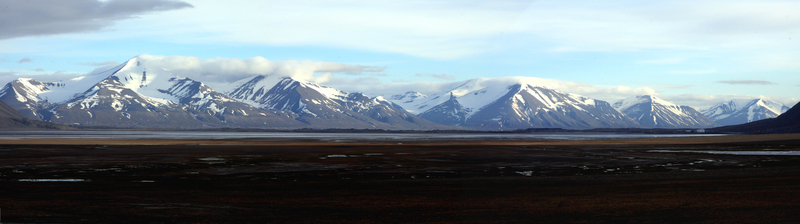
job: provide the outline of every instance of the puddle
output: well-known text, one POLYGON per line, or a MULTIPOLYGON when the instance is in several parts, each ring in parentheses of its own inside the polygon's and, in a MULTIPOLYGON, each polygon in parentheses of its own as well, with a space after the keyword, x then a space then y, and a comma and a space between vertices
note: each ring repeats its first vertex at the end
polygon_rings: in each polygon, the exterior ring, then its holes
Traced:
POLYGON ((651 150, 647 152, 673 153, 702 153, 711 154, 734 155, 754 155, 775 156, 800 156, 800 151, 712 151, 690 150, 651 150))
POLYGON ((515 173, 525 176, 529 176, 527 177, 533 176, 531 175, 535 172, 531 171, 516 171, 515 173))
POLYGON ((88 179, 18 179, 18 181, 23 182, 90 182, 90 180, 88 179))

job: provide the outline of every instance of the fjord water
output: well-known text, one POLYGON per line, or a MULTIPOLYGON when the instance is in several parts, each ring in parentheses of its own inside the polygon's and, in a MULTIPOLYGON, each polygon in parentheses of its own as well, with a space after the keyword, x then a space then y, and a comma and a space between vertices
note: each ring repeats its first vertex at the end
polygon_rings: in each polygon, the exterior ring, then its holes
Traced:
POLYGON ((302 139, 328 141, 349 140, 401 140, 405 141, 426 140, 447 140, 451 139, 458 140, 562 140, 566 141, 573 140, 619 139, 628 138, 649 138, 699 136, 722 136, 722 134, 630 134, 608 133, 324 133, 302 132, 226 132, 204 131, 0 131, 0 139, 245 139, 278 140, 302 139))

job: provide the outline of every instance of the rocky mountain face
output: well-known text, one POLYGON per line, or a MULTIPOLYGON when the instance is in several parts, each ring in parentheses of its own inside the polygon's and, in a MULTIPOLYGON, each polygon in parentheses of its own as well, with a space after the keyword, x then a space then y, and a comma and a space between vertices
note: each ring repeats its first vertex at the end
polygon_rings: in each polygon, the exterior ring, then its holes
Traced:
POLYGON ((613 108, 609 103, 580 96, 561 92, 544 87, 536 86, 529 81, 523 79, 517 80, 505 80, 499 83, 491 80, 475 79, 456 85, 452 89, 428 96, 411 99, 400 97, 392 97, 395 103, 410 111, 414 111, 421 117, 438 123, 487 130, 505 130, 531 128, 570 128, 574 129, 597 128, 615 128, 640 127, 637 122, 613 108))
POLYGON ((25 118, 25 116, 7 104, 1 101, 0 102, 0 117, 5 118, 16 118, 20 119, 25 118))
POLYGON ((258 75, 234 83, 226 88, 226 93, 233 98, 264 110, 292 114, 297 120, 316 128, 336 128, 399 129, 448 129, 449 127, 422 119, 400 108, 394 107, 392 103, 380 97, 371 98, 361 93, 349 93, 332 88, 311 83, 299 81, 286 77, 271 77, 258 75))
MULTIPOLYGON (((136 57, 126 62, 102 72, 56 82, 43 82, 28 78, 20 78, 5 85, 0 91, 0 99, 27 118, 72 125, 147 128, 258 128, 281 129, 314 128, 413 130, 454 129, 505 130, 533 128, 555 128, 578 129, 603 128, 680 128, 711 127, 715 124, 690 107, 675 105, 652 96, 633 97, 611 105, 607 102, 558 91, 538 85, 539 79, 522 77, 482 78, 447 84, 443 91, 428 95, 413 91, 386 97, 371 97, 361 93, 351 93, 313 83, 275 75, 255 75, 215 89, 197 80, 176 76, 141 57, 136 57)), ((770 101, 759 100, 752 102, 729 102, 703 112, 717 123, 742 122, 776 116, 789 108, 770 101)))
POLYGON ((2 101, 0 101, 0 130, 20 130, 43 129, 68 129, 69 127, 62 125, 30 119, 26 118, 25 116, 9 105, 2 101))
POLYGON ((742 100, 734 100, 723 102, 702 111, 703 114, 719 125, 736 125, 776 117, 790 109, 789 107, 780 103, 763 99, 746 99, 742 100))
POLYGON ((19 79, 12 82, 3 89, 0 99, 11 104, 15 109, 25 112, 28 117, 64 124, 121 127, 156 128, 196 128, 219 127, 256 127, 295 128, 304 127, 302 123, 251 106, 228 97, 215 91, 201 83, 187 78, 177 77, 157 68, 149 68, 141 59, 135 58, 107 71, 92 75, 79 77, 59 83, 46 83, 28 79, 19 79))
POLYGON ((39 94, 50 91, 49 90, 61 84, 57 83, 41 82, 28 78, 20 78, 5 85, 0 91, 0 100, 6 103, 10 106, 16 109, 26 117, 28 118, 37 120, 41 119, 39 112, 38 111, 44 106, 41 104, 47 104, 44 100, 39 97, 39 94))
POLYGON ((800 102, 775 118, 768 118, 743 124, 726 126, 711 129, 711 131, 718 132, 748 133, 800 133, 800 102))
POLYGON ((60 82, 42 82, 31 79, 18 79, 9 83, 0 90, 0 99, 29 118, 73 125, 148 128, 218 128, 222 127, 286 129, 305 128, 409 129, 446 129, 450 127, 425 120, 396 107, 393 103, 380 97, 371 98, 359 93, 349 93, 312 83, 295 80, 287 77, 255 76, 244 79, 222 88, 224 92, 219 92, 201 82, 188 78, 176 76, 161 68, 150 65, 146 59, 138 57, 105 71, 60 82))
POLYGON ((441 124, 453 126, 460 126, 465 123, 470 114, 471 114, 472 110, 461 105, 455 97, 451 94, 450 99, 418 115, 422 118, 434 121, 441 124))
POLYGON ((704 115, 689 106, 680 106, 653 96, 647 95, 631 97, 621 100, 613 104, 613 107, 640 123, 643 127, 660 128, 684 128, 707 127, 713 127, 717 125, 704 115))

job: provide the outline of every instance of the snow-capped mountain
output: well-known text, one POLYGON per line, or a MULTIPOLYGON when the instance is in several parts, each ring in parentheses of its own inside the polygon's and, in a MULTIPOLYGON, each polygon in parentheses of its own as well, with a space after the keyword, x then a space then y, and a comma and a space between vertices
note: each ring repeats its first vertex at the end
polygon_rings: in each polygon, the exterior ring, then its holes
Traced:
POLYGON ((392 103, 380 97, 371 98, 360 93, 349 93, 329 87, 307 82, 300 81, 287 77, 276 77, 257 75, 236 82, 224 88, 227 94, 233 98, 265 110, 290 112, 297 115, 296 119, 315 127, 338 127, 397 129, 439 129, 447 127, 419 118, 399 108, 394 107, 392 103))
POLYGON ((301 127, 302 123, 251 106, 232 99, 213 90, 201 83, 187 78, 177 77, 162 69, 148 66, 146 60, 134 58, 106 71, 57 83, 46 83, 28 79, 19 79, 6 86, 0 96, 4 100, 20 111, 32 111, 29 116, 58 123, 123 127, 174 128, 230 127, 255 127, 267 125, 271 127, 301 127))
POLYGON ((427 95, 414 91, 409 91, 402 94, 400 94, 392 95, 389 99, 389 100, 396 101, 405 102, 409 103, 414 101, 414 100, 427 97, 427 95))
POLYGON ((459 126, 463 124, 472 112, 471 108, 466 108, 459 103, 456 97, 451 94, 450 99, 418 115, 428 120, 434 120, 441 124, 453 126, 459 126))
POLYGON ((705 116, 689 106, 680 106, 651 95, 644 95, 631 97, 621 100, 613 104, 613 107, 632 118, 645 127, 670 128, 685 128, 708 127, 716 126, 714 122, 709 119, 705 116))
POLYGON ((791 107, 791 108, 775 118, 767 119, 736 125, 725 126, 712 129, 712 131, 719 132, 749 133, 797 133, 800 128, 800 102, 791 107))
MULTIPOLYGON (((43 82, 28 78, 20 78, 0 87, 0 99, 27 118, 66 124, 101 126, 150 128, 196 128, 219 127, 270 128, 347 128, 370 129, 459 129, 506 130, 530 128, 575 128, 682 127, 708 127, 714 124, 689 107, 675 105, 651 96, 635 97, 618 102, 613 106, 607 102, 558 91, 541 86, 547 80, 528 77, 482 78, 444 84, 442 91, 428 95, 413 90, 395 95, 371 97, 360 93, 351 93, 313 83, 275 75, 255 75, 215 89, 197 80, 176 76, 162 67, 154 56, 138 56, 108 70, 57 82, 43 82)), ((759 99, 752 102, 738 101, 726 102, 704 112, 720 124, 742 123, 776 116, 789 108, 781 104, 759 99)))
POLYGON ((45 100, 40 97, 40 94, 51 91, 50 89, 62 84, 49 82, 41 82, 28 78, 20 78, 5 85, 0 91, 0 101, 6 102, 10 106, 16 109, 26 117, 32 119, 41 119, 40 115, 38 111, 42 106, 47 104, 45 100))
POLYGON ((701 112, 719 125, 733 125, 746 123, 769 118, 774 118, 787 111, 791 108, 778 102, 762 99, 740 99, 720 103, 701 112))
POLYGON ((638 123, 611 107, 609 103, 572 94, 568 94, 544 87, 534 85, 536 80, 523 77, 511 77, 513 78, 476 79, 454 84, 450 89, 425 97, 410 100, 398 97, 394 102, 407 110, 417 114, 422 118, 443 124, 484 129, 558 128, 582 128, 639 127, 638 123))

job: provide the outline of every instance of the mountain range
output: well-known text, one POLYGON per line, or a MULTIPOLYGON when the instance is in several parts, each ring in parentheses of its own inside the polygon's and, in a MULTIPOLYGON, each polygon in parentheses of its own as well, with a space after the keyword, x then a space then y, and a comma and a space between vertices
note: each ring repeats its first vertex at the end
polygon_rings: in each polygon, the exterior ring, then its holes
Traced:
POLYGON ((796 133, 800 132, 800 102, 785 112, 774 118, 769 118, 751 122, 742 124, 719 127, 710 130, 717 132, 727 132, 750 133, 757 133, 761 134, 766 133, 796 133))
POLYGON ((733 100, 717 104, 708 109, 701 111, 705 116, 711 119, 716 123, 720 125, 736 125, 770 118, 774 118, 790 109, 791 108, 780 103, 763 99, 749 99, 745 100, 733 100))
POLYGON ((679 106, 653 96, 635 96, 613 103, 563 92, 537 85, 537 79, 523 77, 481 78, 451 83, 445 90, 428 95, 415 91, 384 97, 347 92, 313 83, 275 75, 254 75, 226 85, 211 87, 200 81, 174 75, 167 70, 151 64, 144 58, 136 57, 108 70, 57 82, 43 82, 28 78, 20 78, 5 85, 0 91, 0 99, 25 118, 71 125, 146 128, 258 128, 283 129, 312 128, 316 129, 335 128, 406 130, 461 129, 490 130, 507 130, 531 128, 555 128, 578 129, 605 128, 703 128, 775 117, 789 109, 782 104, 761 99, 725 102, 701 112, 687 106, 679 106))
POLYGON ((414 92, 407 92, 402 95, 395 95, 390 97, 394 103, 420 117, 437 123, 474 129, 489 130, 508 130, 530 128, 561 128, 582 129, 608 127, 616 128, 641 127, 637 122, 613 108, 608 102, 566 93, 540 86, 536 86, 533 80, 522 78, 502 80, 480 79, 468 80, 444 91, 428 96, 414 92))
POLYGON ((646 127, 669 128, 683 128, 712 127, 717 126, 713 121, 694 109, 688 106, 680 106, 650 95, 644 95, 631 97, 621 100, 613 104, 613 107, 634 119, 642 125, 646 127))

